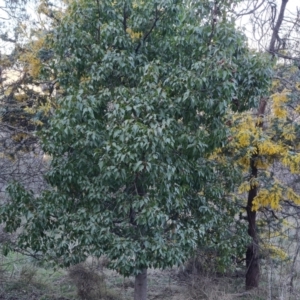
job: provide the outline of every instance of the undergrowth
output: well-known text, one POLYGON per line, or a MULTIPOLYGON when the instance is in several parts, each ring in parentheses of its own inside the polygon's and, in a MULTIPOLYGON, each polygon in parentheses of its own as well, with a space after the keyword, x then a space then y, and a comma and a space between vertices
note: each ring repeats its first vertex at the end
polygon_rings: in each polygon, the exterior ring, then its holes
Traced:
MULTIPOLYGON (((67 269, 52 269, 36 262, 31 258, 15 253, 10 253, 5 257, 0 255, 0 300, 7 300, 11 299, 18 300, 128 300, 133 299, 134 277, 125 278, 113 271, 107 269, 107 259, 90 259, 83 263, 67 269)), ((300 300, 300 293, 297 274, 294 274, 294 281, 293 291, 289 286, 290 278, 288 270, 284 264, 271 266, 271 260, 262 260, 260 288, 251 291, 245 292, 244 276, 245 266, 237 266, 231 270, 224 273, 219 273, 210 252, 209 256, 204 252, 199 251, 195 257, 190 259, 185 265, 178 268, 168 269, 163 271, 150 269, 148 273, 148 300, 229 300, 233 299, 258 300, 300 300)))

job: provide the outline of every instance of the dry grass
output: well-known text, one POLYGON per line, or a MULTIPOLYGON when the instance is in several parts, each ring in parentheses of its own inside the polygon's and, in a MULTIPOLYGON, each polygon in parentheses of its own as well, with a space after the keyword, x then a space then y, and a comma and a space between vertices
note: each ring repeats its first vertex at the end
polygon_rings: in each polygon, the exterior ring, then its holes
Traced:
MULTIPOLYGON (((86 263, 75 266, 67 270, 58 270, 44 269, 40 265, 34 266, 25 257, 18 255, 2 258, 2 265, 0 262, 0 299, 31 300, 97 300, 133 300, 134 282, 134 277, 125 278, 116 272, 107 269, 107 259, 89 259, 86 263)), ((293 292, 289 288, 290 277, 288 268, 284 268, 277 265, 270 268, 267 261, 263 261, 262 274, 260 282, 260 288, 249 292, 245 292, 244 279, 242 266, 239 274, 231 272, 222 275, 216 271, 215 261, 206 257, 202 254, 190 260, 184 267, 164 270, 148 269, 148 300, 232 300, 236 299, 249 300, 300 300, 298 273, 295 275, 293 292)))
MULTIPOLYGON (((245 291, 244 286, 244 278, 235 278, 230 276, 226 276, 210 275, 210 276, 202 274, 191 274, 186 276, 185 280, 180 283, 187 286, 186 291, 186 296, 183 300, 232 300, 236 299, 249 300, 258 300, 281 299, 277 297, 269 298, 268 295, 268 290, 264 286, 258 289, 254 289, 250 291, 245 291)), ((286 298, 281 300, 287 300, 286 298)))
POLYGON ((117 300, 121 299, 118 294, 108 288, 105 282, 103 274, 100 274, 86 264, 82 263, 74 266, 69 269, 69 276, 72 281, 75 285, 77 289, 77 294, 79 299, 86 300, 117 300))

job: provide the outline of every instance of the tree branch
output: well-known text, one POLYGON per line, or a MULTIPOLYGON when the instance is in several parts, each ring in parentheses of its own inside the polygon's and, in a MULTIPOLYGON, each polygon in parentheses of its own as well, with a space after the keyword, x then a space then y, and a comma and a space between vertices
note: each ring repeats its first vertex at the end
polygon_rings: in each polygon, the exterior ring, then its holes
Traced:
POLYGON ((275 48, 275 44, 278 39, 279 41, 279 31, 282 24, 287 3, 288 3, 288 0, 282 0, 281 4, 280 11, 277 21, 274 28, 269 46, 268 52, 272 54, 274 56, 276 52, 275 48))
MULTIPOLYGON (((146 40, 149 36, 156 26, 158 20, 159 20, 157 7, 156 6, 155 14, 155 18, 150 29, 144 36, 142 40, 144 43, 146 40)), ((135 53, 137 53, 142 43, 140 42, 142 41, 140 41, 135 50, 135 53)))

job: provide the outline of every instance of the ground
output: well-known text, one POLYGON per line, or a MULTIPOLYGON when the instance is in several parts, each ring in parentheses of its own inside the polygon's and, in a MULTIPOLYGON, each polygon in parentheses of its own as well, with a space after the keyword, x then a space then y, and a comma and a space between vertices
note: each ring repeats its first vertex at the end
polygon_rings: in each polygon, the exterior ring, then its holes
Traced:
MULTIPOLYGON (((68 269, 54 269, 40 264, 29 257, 14 253, 11 253, 5 257, 0 255, 0 300, 129 300, 133 299, 134 278, 124 278, 116 272, 107 269, 105 259, 89 259, 84 263, 68 269)), ((276 287, 270 288, 267 276, 263 273, 260 289, 248 293, 244 293, 244 283, 243 272, 233 272, 223 275, 213 272, 213 268, 208 271, 202 270, 194 270, 191 264, 176 268, 162 270, 152 269, 148 270, 148 300, 226 300, 239 299, 244 300, 284 299, 295 300, 300 299, 300 293, 291 293, 281 288, 279 283, 276 287)))

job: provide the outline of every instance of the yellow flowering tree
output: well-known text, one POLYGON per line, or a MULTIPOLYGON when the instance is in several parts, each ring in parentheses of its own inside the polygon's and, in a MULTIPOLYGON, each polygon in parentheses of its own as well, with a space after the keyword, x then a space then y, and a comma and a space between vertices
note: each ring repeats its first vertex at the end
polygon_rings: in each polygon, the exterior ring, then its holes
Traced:
MULTIPOLYGON (((227 145, 217 151, 211 158, 216 159, 221 163, 227 162, 224 156, 230 159, 242 172, 244 180, 237 190, 236 201, 247 195, 247 203, 240 205, 247 211, 248 232, 253 241, 247 249, 246 258, 247 273, 246 278, 246 287, 251 288, 258 285, 259 271, 259 243, 263 234, 259 237, 257 231, 256 216, 258 212, 263 212, 261 218, 261 225, 272 221, 263 222, 263 218, 274 216, 277 224, 282 223, 280 212, 286 209, 287 205, 295 206, 300 205, 300 197, 299 190, 291 185, 290 177, 300 173, 300 125, 299 121, 300 115, 300 107, 299 103, 300 95, 299 85, 300 79, 300 70, 293 65, 278 65, 275 69, 274 81, 270 90, 270 97, 262 99, 258 109, 242 113, 230 112, 227 123, 230 131, 227 145), (284 167, 286 175, 279 171, 284 167)), ((267 249, 271 253, 281 253, 280 257, 284 257, 282 250, 271 243, 265 245, 262 241, 260 249, 267 249)))
POLYGON ((6 200, 5 188, 10 181, 15 180, 31 186, 37 192, 44 184, 42 177, 45 166, 36 131, 46 124, 56 102, 55 92, 57 84, 51 63, 52 59, 52 50, 47 38, 51 33, 51 29, 57 25, 61 16, 61 11, 57 9, 51 11, 50 3, 43 1, 36 1, 36 12, 32 9, 29 13, 34 14, 33 18, 26 17, 27 12, 24 5, 26 1, 15 1, 11 7, 12 1, 6 1, 0 8, 0 12, 4 17, 5 11, 9 12, 6 19, 0 20, 0 43, 1 47, 0 60, 0 202, 6 200))
POLYGON ((4 52, 0 57, 0 114, 1 112, 0 126, 1 130, 7 132, 14 145, 10 144, 11 154, 15 154, 19 150, 26 150, 27 152, 32 149, 32 145, 36 143, 37 139, 33 133, 39 128, 44 125, 48 118, 50 113, 51 107, 55 106, 55 98, 53 93, 56 89, 56 82, 51 63, 52 53, 51 46, 48 41, 52 29, 59 24, 63 11, 57 5, 55 9, 46 1, 42 0, 35 3, 36 7, 29 12, 35 15, 30 19, 28 13, 18 0, 15 6, 10 6, 10 1, 4 1, 7 5, 5 9, 11 17, 0 25, 3 25, 0 31, 0 42, 3 46, 4 52), (17 9, 23 11, 23 14, 19 13, 17 9))

